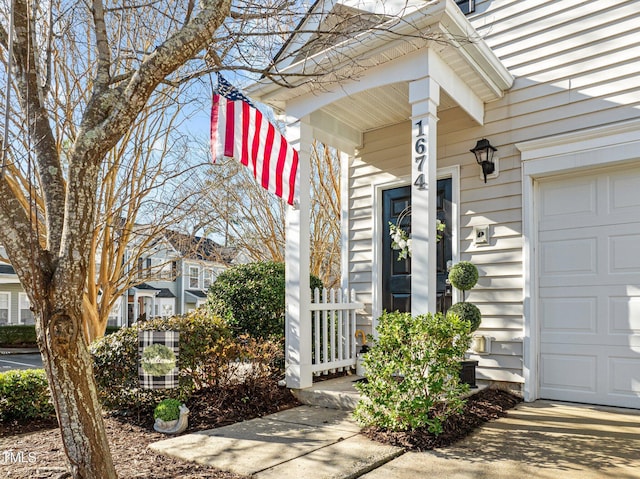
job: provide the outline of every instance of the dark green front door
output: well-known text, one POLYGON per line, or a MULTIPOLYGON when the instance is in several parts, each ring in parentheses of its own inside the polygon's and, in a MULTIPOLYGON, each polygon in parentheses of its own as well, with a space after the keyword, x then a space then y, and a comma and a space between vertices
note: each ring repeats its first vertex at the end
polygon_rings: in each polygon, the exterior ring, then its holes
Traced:
MULTIPOLYGON (((382 306, 385 311, 411 312, 411 258, 398 261, 399 252, 391 248, 390 228, 389 223, 397 224, 400 216, 411 203, 411 186, 406 186, 383 191, 382 199, 383 203, 382 273, 382 306)), ((452 224, 452 180, 449 178, 438 180, 437 193, 437 218, 445 223, 447 229, 440 233, 442 237, 437 246, 437 258, 436 262, 437 272, 437 310, 444 312, 451 306, 451 287, 446 284, 447 274, 447 267, 452 258, 451 228, 452 224)), ((405 215, 400 225, 409 235, 411 231, 412 215, 405 215)))

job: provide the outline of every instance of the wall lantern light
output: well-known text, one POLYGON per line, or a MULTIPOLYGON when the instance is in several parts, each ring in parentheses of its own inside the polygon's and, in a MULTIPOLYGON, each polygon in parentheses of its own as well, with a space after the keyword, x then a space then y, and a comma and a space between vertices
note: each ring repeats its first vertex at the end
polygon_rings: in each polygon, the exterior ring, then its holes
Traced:
POLYGON ((496 148, 491 145, 487 139, 480 139, 474 148, 470 150, 475 156, 477 162, 482 168, 485 184, 487 180, 487 176, 495 172, 495 165, 493 160, 494 154, 497 150, 496 148))

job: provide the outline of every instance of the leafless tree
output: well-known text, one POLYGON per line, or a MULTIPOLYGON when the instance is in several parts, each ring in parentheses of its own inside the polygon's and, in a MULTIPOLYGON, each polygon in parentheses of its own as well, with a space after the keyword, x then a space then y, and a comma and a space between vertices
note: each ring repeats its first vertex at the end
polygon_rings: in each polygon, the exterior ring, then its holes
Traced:
MULTIPOLYGON (((188 185, 189 189, 206 192, 206 198, 193 197, 188 206, 190 211, 199 211, 191 216, 199 221, 191 227, 215 233, 223 237, 223 243, 245 253, 250 260, 284 262, 285 232, 285 204, 255 182, 251 171, 234 160, 230 159, 213 165, 209 174, 195 179, 196 183, 188 185), (192 202, 202 202, 199 206, 192 202)), ((311 273, 319 277, 327 288, 338 287, 340 282, 340 255, 341 251, 340 232, 340 162, 338 152, 315 142, 311 151, 311 180, 302 186, 311 188, 312 205, 311 214, 311 273)), ((186 192, 179 195, 186 197, 186 192)))
MULTIPOLYGON (((400 11, 372 15, 353 7, 335 10, 332 22, 301 15, 308 6, 292 0, 210 0, 175 2, 166 0, 134 1, 0 0, 0 52, 5 74, 0 77, 4 119, 0 140, 0 240, 33 306, 39 345, 52 393, 72 476, 76 478, 116 478, 94 385, 87 343, 90 333, 92 293, 88 285, 94 255, 102 248, 94 233, 104 219, 103 231, 116 222, 117 206, 107 204, 100 187, 125 183, 103 181, 120 170, 111 168, 118 149, 132 148, 129 136, 142 111, 153 109, 158 96, 170 96, 186 84, 197 84, 204 75, 223 70, 267 75, 275 81, 287 85, 290 79, 280 69, 284 53, 275 54, 296 24, 310 39, 288 56, 305 67, 294 78, 322 83, 357 74, 368 63, 355 49, 377 31, 391 35, 390 24, 401 22, 400 11), (347 38, 354 41, 331 52, 329 66, 320 69, 312 58, 318 52, 347 38)), ((408 41, 425 41, 422 31, 404 29, 408 41)), ((157 181, 161 178, 150 172, 148 181, 157 181)))
POLYGON ((98 182, 107 154, 126 134, 157 88, 176 75, 207 46, 230 13, 230 3, 225 0, 204 0, 197 9, 191 4, 173 4, 172 16, 159 16, 156 22, 149 21, 158 5, 153 1, 145 7, 108 8, 100 1, 69 6, 69 2, 44 5, 23 0, 15 0, 9 5, 5 4, 0 36, 4 63, 13 76, 6 79, 5 100, 14 89, 18 105, 7 102, 14 109, 5 129, 19 132, 12 138, 7 134, 2 146, 4 160, 0 182, 0 217, 3 224, 0 239, 33 306, 39 343, 73 478, 116 478, 94 385, 85 331, 85 309, 82 301, 86 291, 92 240, 98 208, 98 182), (58 106, 51 88, 62 88, 74 79, 80 79, 80 84, 69 84, 78 94, 74 101, 58 106), (64 42, 78 45, 79 54, 64 65, 57 64, 55 56, 64 42), (165 35, 146 45, 137 45, 135 32, 142 28, 155 29, 165 35), (66 124, 65 135, 56 136, 58 122, 66 124), (28 182, 24 184, 11 171, 22 171, 28 182), (50 5, 52 13, 42 9, 50 5), (84 69, 84 78, 76 69, 84 69))

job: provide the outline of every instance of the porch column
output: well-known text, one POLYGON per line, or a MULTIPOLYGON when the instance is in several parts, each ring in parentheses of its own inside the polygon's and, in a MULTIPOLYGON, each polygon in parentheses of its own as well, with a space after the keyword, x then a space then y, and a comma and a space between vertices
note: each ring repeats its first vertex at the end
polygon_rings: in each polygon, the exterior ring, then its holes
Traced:
POLYGON ((437 283, 436 266, 436 243, 437 143, 437 109, 439 102, 440 86, 430 76, 409 83, 409 99, 412 109, 412 134, 411 141, 412 181, 412 220, 411 224, 412 244, 411 279, 411 311, 413 316, 436 311, 436 287, 437 283))
POLYGON ((285 325, 286 349, 286 387, 298 389, 312 387, 312 340, 310 304, 311 298, 309 275, 310 275, 310 149, 312 138, 312 129, 309 125, 298 120, 287 118, 286 139, 299 153, 298 177, 299 203, 297 207, 287 207, 286 224, 285 268, 286 286, 286 321, 285 325))

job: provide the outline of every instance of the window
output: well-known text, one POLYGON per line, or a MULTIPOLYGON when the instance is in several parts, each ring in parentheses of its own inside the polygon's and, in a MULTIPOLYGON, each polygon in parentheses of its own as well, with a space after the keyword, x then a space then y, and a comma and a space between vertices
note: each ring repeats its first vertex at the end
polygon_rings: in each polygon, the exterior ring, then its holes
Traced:
POLYGON ((171 298, 157 298, 156 307, 156 316, 160 316, 164 318, 170 317, 174 315, 174 311, 175 299, 171 298))
POLYGON ((122 298, 120 296, 115 302, 109 314, 107 324, 109 326, 120 326, 122 322, 121 318, 122 298))
POLYGON ((464 14, 474 13, 475 9, 475 1, 473 0, 456 0, 456 3, 464 14))
POLYGON ((215 280, 215 271, 212 269, 205 269, 204 272, 203 285, 203 289, 208 290, 211 285, 215 280))
POLYGON ((151 258, 138 258, 138 278, 148 278, 150 274, 150 270, 152 266, 152 262, 151 258))
POLYGON ((197 267, 189 267, 189 287, 192 288, 198 289, 200 284, 199 279, 199 268, 197 267))
POLYGON ((173 274, 174 270, 173 265, 174 262, 165 261, 165 262, 158 263, 160 268, 159 278, 165 280, 173 280, 174 278, 173 274))
POLYGON ((0 326, 10 324, 10 292, 2 292, 0 295, 0 326))
POLYGON ((30 308, 30 302, 26 294, 27 293, 19 293, 19 316, 18 320, 19 324, 23 324, 30 325, 35 323, 33 314, 30 308))

